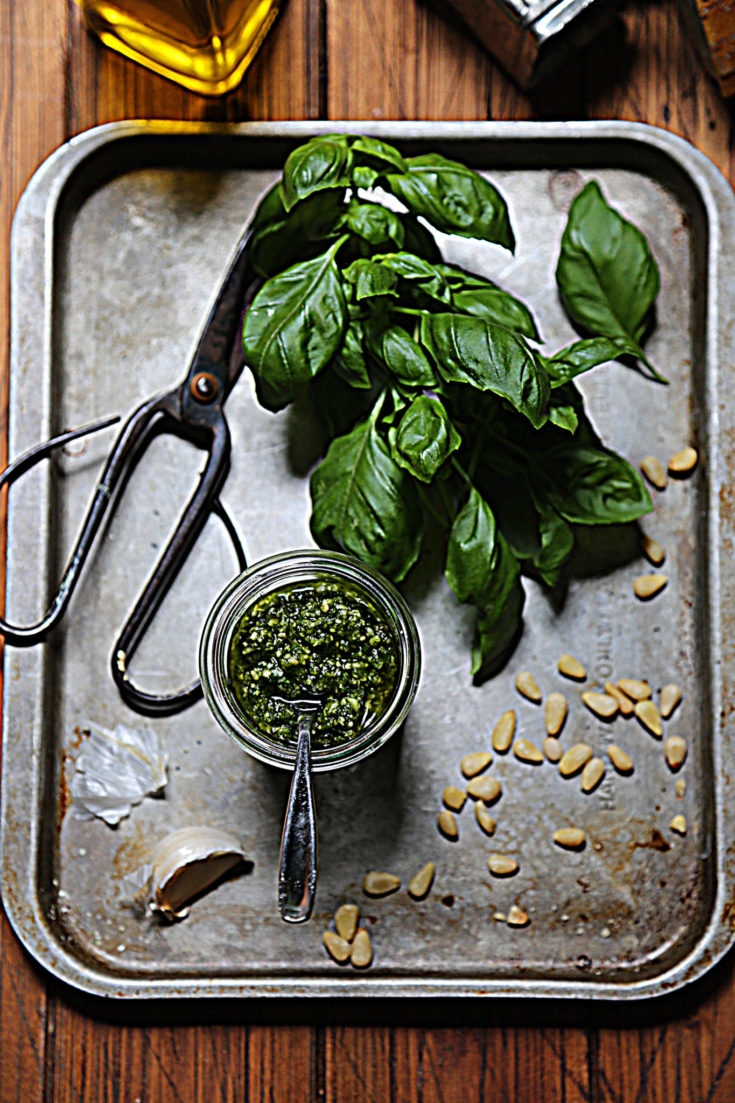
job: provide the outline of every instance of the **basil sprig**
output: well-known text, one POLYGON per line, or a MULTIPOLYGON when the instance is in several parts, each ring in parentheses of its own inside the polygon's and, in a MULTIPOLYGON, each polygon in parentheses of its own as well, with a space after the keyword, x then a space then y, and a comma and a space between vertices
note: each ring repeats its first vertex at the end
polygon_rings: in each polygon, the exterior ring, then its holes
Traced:
POLYGON ((541 337, 530 308, 490 279, 444 262, 430 230, 478 238, 513 251, 515 240, 506 202, 493 184, 474 170, 435 153, 406 158, 389 144, 369 137, 334 134, 315 138, 289 154, 282 177, 261 202, 250 229, 253 270, 265 280, 244 320, 243 347, 262 405, 277 411, 307 390, 331 443, 311 477, 311 532, 319 545, 346 550, 400 582, 417 561, 427 531, 440 530, 446 543, 445 578, 458 600, 477 609, 470 671, 479 680, 499 667, 519 634, 524 598, 522 572, 554 587, 574 547, 576 527, 633 522, 651 509, 650 497, 638 473, 624 459, 602 446, 587 417, 575 377, 615 358, 632 358, 660 379, 641 348, 659 286, 658 268, 642 233, 607 204, 597 184, 591 181, 571 205, 556 272, 561 299, 572 321, 589 335, 550 355, 540 352, 541 337), (407 209, 399 212, 380 201, 388 191, 407 209))
POLYGON ((652 307, 660 289, 660 279, 658 267, 643 233, 607 204, 597 183, 591 180, 573 201, 564 233, 556 273, 556 280, 566 309, 572 320, 586 330, 609 339, 616 345, 620 353, 626 353, 643 362, 657 381, 666 382, 644 355, 640 343, 646 331, 652 307))

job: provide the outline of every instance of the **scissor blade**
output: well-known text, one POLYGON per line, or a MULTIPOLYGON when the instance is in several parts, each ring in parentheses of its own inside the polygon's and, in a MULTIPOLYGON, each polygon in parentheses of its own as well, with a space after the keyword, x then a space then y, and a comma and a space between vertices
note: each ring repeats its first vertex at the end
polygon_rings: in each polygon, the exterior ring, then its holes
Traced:
POLYGON ((243 368, 243 360, 239 344, 242 317, 252 295, 247 293, 255 281, 249 268, 248 259, 250 233, 246 232, 240 240, 204 327, 190 365, 187 382, 200 373, 208 373, 216 378, 221 388, 221 402, 225 398, 237 380, 243 368))

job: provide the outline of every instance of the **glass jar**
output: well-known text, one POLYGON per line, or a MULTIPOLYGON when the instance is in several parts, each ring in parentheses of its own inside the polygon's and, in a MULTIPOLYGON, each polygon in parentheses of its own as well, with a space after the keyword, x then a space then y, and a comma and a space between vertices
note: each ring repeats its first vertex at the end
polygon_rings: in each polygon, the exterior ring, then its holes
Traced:
POLYGON ((223 95, 237 86, 278 13, 281 0, 77 0, 82 9, 87 29, 97 35, 104 44, 135 61, 195 92, 205 95, 223 95))
POLYGON ((205 699, 214 717, 225 732, 254 757, 269 764, 291 770, 295 762, 296 744, 278 743, 259 730, 244 712, 231 687, 230 670, 230 651, 233 637, 246 612, 262 597, 277 590, 326 581, 340 583, 360 593, 372 603, 393 634, 398 660, 395 688, 385 710, 353 739, 333 746, 314 746, 312 753, 313 771, 326 771, 358 762, 382 746, 399 727, 406 715, 417 690, 420 671, 420 643, 414 619, 404 599, 391 583, 375 570, 342 553, 317 550, 299 550, 279 554, 255 564, 230 583, 218 598, 210 611, 202 632, 199 657, 200 673, 205 699))

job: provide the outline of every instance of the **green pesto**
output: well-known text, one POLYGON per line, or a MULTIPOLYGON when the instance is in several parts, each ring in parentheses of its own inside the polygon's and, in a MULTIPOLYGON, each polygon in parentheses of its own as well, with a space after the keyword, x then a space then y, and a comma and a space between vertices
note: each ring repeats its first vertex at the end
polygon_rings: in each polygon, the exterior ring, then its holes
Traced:
POLYGON ((383 714, 395 689, 398 662, 394 634, 374 605, 358 591, 330 580, 283 588, 263 597, 246 612, 236 630, 230 648, 229 665, 232 690, 245 715, 268 737, 282 743, 295 741, 297 714, 292 706, 273 697, 297 698, 306 694, 320 696, 323 703, 311 729, 313 746, 332 746, 352 740, 369 721, 383 714))

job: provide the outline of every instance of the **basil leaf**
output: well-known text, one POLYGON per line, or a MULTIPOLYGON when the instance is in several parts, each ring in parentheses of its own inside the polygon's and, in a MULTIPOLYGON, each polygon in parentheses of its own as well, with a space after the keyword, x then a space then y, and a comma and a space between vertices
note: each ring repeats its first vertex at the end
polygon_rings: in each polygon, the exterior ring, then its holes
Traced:
MULTIPOLYGON (((326 241, 336 238, 340 232, 340 224, 344 214, 344 205, 341 191, 330 190, 318 192, 299 203, 287 214, 283 211, 283 217, 265 224, 258 232, 254 232, 249 245, 251 263, 255 272, 266 279, 283 270, 297 261, 322 252, 326 241)), ((275 199, 271 207, 275 211, 275 199)))
POLYGON ((452 424, 440 399, 434 396, 418 395, 404 412, 397 428, 392 428, 389 436, 392 456, 397 463, 423 482, 431 482, 435 474, 448 458, 461 445, 461 438, 452 424))
POLYGON ((516 558, 533 569, 545 584, 551 586, 556 583, 561 567, 569 556, 574 546, 574 538, 571 528, 551 506, 534 496, 528 477, 525 464, 514 461, 504 453, 485 450, 482 460, 482 466, 476 476, 481 490, 493 510, 497 523, 516 558))
POLYGON ((532 458, 532 477, 535 492, 569 522, 586 525, 631 522, 650 512, 653 507, 649 494, 640 475, 624 458, 612 452, 571 441, 535 454, 532 458))
POLYGON ((406 251, 434 263, 441 261, 441 252, 434 236, 428 228, 410 214, 405 214, 401 216, 406 235, 404 247, 406 251))
POLYGON ((490 391, 506 399, 538 429, 547 419, 549 384, 545 370, 537 357, 521 339, 508 330, 473 316, 445 313, 426 314, 421 318, 420 340, 436 362, 439 373, 448 382, 464 383, 483 391, 490 391))
POLYGON ((350 175, 353 159, 346 136, 333 134, 316 137, 293 151, 286 160, 282 177, 282 195, 284 208, 287 212, 299 201, 317 191, 328 188, 347 188, 351 182, 350 175))
POLYGON ((455 311, 481 317, 495 324, 501 325, 534 341, 540 341, 540 336, 533 316, 526 305, 509 293, 488 280, 449 265, 436 265, 450 288, 450 302, 455 311))
POLYGON ((391 168, 403 173, 406 169, 406 163, 399 151, 392 146, 380 140, 366 136, 360 136, 349 139, 351 148, 356 161, 382 171, 391 168))
POLYGON ((401 222, 397 215, 386 208, 374 203, 358 203, 350 206, 344 220, 346 227, 367 242, 376 246, 387 243, 392 241, 398 248, 402 248, 405 238, 405 231, 401 222))
POLYGON ((390 253, 376 254, 372 259, 390 271, 406 283, 405 292, 417 301, 418 305, 423 305, 421 295, 425 295, 431 300, 439 302, 446 306, 450 306, 451 298, 448 286, 436 266, 417 255, 404 251, 398 251, 390 253), (417 289, 422 294, 416 296, 417 289))
POLYGON ((462 603, 484 604, 486 595, 492 591, 494 584, 493 576, 495 566, 493 559, 504 542, 495 522, 494 514, 486 502, 473 486, 465 504, 456 517, 450 532, 446 555, 445 574, 448 582, 458 600, 462 603))
POLYGON ((416 255, 406 251, 396 251, 394 252, 374 255, 374 260, 393 271, 403 279, 411 281, 419 281, 423 284, 431 285, 444 294, 446 301, 450 301, 445 282, 437 266, 416 255))
MULTIPOLYGON (((568 431, 572 431, 577 444, 591 445, 596 448, 601 446, 601 442, 590 422, 586 413, 582 395, 574 383, 570 381, 552 390, 550 399, 549 416, 550 423, 568 431), (552 409, 556 411, 552 420, 552 409)), ((543 451, 548 446, 544 442, 539 450, 543 451)))
POLYGON ((322 256, 293 266, 264 284, 246 314, 243 329, 243 350, 245 361, 255 376, 259 400, 268 410, 280 409, 294 399, 308 381, 328 363, 339 345, 347 318, 346 305, 334 257, 344 239, 340 239, 322 256))
POLYGON ((424 217, 435 228, 446 233, 485 240, 499 244, 513 251, 514 238, 505 201, 492 184, 467 166, 447 159, 438 154, 428 154, 406 160, 407 172, 386 176, 386 187, 409 208, 413 214, 424 217))
POLYGON ((561 569, 573 550, 575 541, 572 530, 565 520, 551 507, 537 502, 539 512, 538 529, 540 546, 532 561, 542 580, 548 586, 554 586, 558 580, 561 569))
POLYGON ((355 286, 355 297, 358 302, 368 298, 378 297, 384 295, 399 296, 396 288, 398 280, 395 273, 371 258, 360 258, 344 269, 343 276, 346 281, 355 286))
POLYGON ((473 647, 471 673, 483 677, 496 668, 506 653, 519 629, 521 614, 525 596, 520 582, 518 562, 496 525, 492 510, 478 492, 472 488, 467 502, 457 516, 450 532, 445 568, 447 581, 460 602, 474 604, 479 610, 473 647))
POLYGON ((281 184, 280 179, 268 190, 260 201, 250 222, 251 240, 256 237, 268 227, 277 222, 284 222, 287 213, 283 203, 281 184))
POLYGON ((403 578, 418 557, 422 534, 422 515, 415 485, 410 475, 395 462, 377 426, 377 421, 382 403, 381 396, 367 420, 360 423, 348 434, 333 440, 325 458, 312 475, 310 484, 312 501, 311 532, 321 546, 341 548, 380 570, 396 581, 403 578))
POLYGON ((358 388, 344 379, 337 371, 333 361, 311 381, 308 388, 310 401, 319 418, 329 440, 349 432, 357 422, 365 418, 374 405, 384 386, 383 381, 372 380, 369 388, 358 388))
POLYGON ((578 426, 578 416, 575 407, 570 404, 557 404, 552 400, 549 405, 548 416, 549 420, 552 424, 569 432, 574 434, 578 426))
POLYGON ((363 346, 363 328, 360 322, 351 321, 344 333, 343 341, 332 362, 335 371, 342 379, 353 387, 360 389, 367 389, 371 387, 372 383, 366 361, 363 346))
POLYGON ((373 169, 366 166, 356 165, 352 171, 352 182, 355 189, 360 189, 367 190, 371 189, 379 178, 379 173, 373 169))
POLYGON ((522 614, 525 601, 525 593, 518 576, 514 577, 509 569, 503 572, 499 571, 497 592, 492 602, 479 610, 472 647, 471 670, 475 683, 479 683, 497 672, 503 664, 520 633, 522 625, 522 614))
POLYGON ((556 280, 566 309, 573 321, 584 328, 618 343, 619 349, 641 359, 657 379, 664 381, 647 360, 639 344, 645 330, 648 316, 660 288, 659 271, 644 234, 607 204, 597 183, 591 180, 573 201, 563 235, 556 273, 556 280))
POLYGON ((382 328, 374 325, 366 327, 366 340, 370 353, 401 383, 410 387, 434 387, 437 381, 435 373, 422 348, 409 334, 406 330, 396 324, 382 328))
POLYGON ((578 375, 604 363, 610 362, 620 356, 623 351, 616 343, 605 337, 598 337, 578 341, 567 347, 560 350, 551 357, 545 360, 545 366, 549 375, 551 387, 556 388, 565 384, 578 375))

